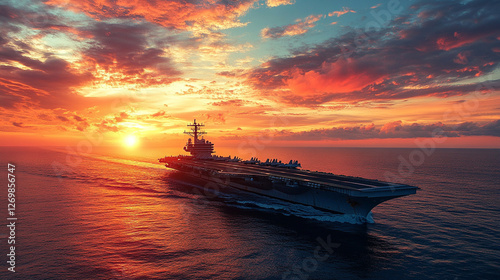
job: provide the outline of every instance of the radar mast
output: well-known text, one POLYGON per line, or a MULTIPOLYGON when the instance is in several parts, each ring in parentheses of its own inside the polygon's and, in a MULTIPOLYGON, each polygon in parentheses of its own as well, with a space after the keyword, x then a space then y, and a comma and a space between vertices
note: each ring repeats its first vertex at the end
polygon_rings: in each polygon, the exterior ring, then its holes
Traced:
POLYGON ((189 138, 184 150, 190 153, 193 157, 198 158, 212 158, 212 153, 214 153, 214 144, 204 139, 197 138, 201 135, 207 134, 200 129, 205 125, 196 122, 195 118, 193 124, 186 125, 191 128, 191 131, 184 131, 184 133, 193 137, 193 141, 189 138))
POLYGON ((207 134, 206 132, 202 131, 201 132, 201 127, 204 127, 204 124, 196 123, 196 119, 195 118, 193 124, 189 124, 186 126, 191 127, 191 131, 184 131, 184 134, 190 135, 190 136, 194 137, 195 142, 195 144, 198 139, 199 134, 200 135, 207 134))

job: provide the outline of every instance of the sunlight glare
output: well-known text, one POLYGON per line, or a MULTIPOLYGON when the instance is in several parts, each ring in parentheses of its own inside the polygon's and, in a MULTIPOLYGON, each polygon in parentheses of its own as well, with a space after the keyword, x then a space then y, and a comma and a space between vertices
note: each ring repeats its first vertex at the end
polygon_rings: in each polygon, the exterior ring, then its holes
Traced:
POLYGON ((134 135, 129 135, 124 138, 124 142, 125 146, 129 147, 133 147, 137 145, 138 144, 138 140, 136 136, 134 135))

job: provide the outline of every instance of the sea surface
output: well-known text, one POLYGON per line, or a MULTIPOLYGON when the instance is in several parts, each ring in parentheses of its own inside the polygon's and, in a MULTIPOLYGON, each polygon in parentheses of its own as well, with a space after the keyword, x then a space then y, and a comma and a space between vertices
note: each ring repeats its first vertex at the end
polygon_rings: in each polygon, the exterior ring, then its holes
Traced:
MULTIPOLYGON (((157 158, 177 153, 172 149, 142 150, 76 146, 52 148, 0 147, 0 180, 4 180, 0 190, 1 250, 0 279, 498 279, 500 270, 500 150, 474 149, 437 149, 426 154, 415 149, 360 148, 285 148, 259 147, 243 157, 258 156, 262 160, 274 158, 299 160, 306 169, 384 180, 389 173, 408 184, 421 187, 417 194, 389 201, 375 207, 367 219, 324 212, 311 208, 234 191, 179 181, 176 172, 157 163, 157 158), (7 220, 7 163, 15 164, 16 188, 15 273, 8 271, 7 255, 9 251, 7 220)), ((242 149, 223 147, 216 150, 221 155, 241 155, 242 149)))

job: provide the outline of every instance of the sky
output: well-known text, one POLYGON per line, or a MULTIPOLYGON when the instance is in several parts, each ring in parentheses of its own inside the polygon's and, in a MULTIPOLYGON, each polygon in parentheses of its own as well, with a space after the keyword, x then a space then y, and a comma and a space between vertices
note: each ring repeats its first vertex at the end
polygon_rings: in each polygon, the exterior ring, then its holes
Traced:
POLYGON ((31 145, 94 145, 153 146, 180 146, 186 139, 186 125, 194 120, 206 124, 207 138, 217 145, 242 145, 310 146, 415 147, 423 143, 444 147, 500 148, 500 32, 499 1, 391 1, 368 0, 361 1, 249 0, 1 0, 0 5, 0 146, 31 145))

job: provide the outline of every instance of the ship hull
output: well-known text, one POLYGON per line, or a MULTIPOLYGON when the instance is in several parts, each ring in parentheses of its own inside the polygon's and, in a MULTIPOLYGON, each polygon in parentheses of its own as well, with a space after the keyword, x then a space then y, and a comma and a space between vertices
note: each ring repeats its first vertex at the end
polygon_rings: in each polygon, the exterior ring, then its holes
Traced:
POLYGON ((300 185, 295 186, 291 186, 279 180, 273 180, 266 177, 259 178, 255 176, 250 178, 254 179, 250 181, 248 177, 224 177, 211 175, 193 171, 192 172, 180 171, 184 176, 190 179, 197 179, 209 184, 209 189, 214 189, 214 185, 221 189, 228 187, 264 196, 278 199, 289 202, 300 204, 335 213, 346 214, 352 214, 357 216, 366 217, 375 206, 385 201, 395 198, 416 193, 415 189, 405 190, 389 190, 385 193, 378 193, 374 195, 362 195, 345 191, 340 192, 300 185))
POLYGON ((296 161, 290 161, 287 165, 276 159, 267 159, 264 163, 255 158, 245 161, 237 158, 214 156, 213 144, 203 138, 199 139, 198 136, 206 133, 199 130, 205 125, 198 123, 194 120, 193 124, 188 124, 192 131, 184 133, 193 136, 193 140, 189 139, 184 149, 189 152, 192 156, 172 156, 158 159, 168 167, 180 171, 190 178, 196 178, 223 187, 229 187, 290 202, 302 204, 337 213, 352 214, 364 217, 368 215, 373 207, 387 200, 416 193, 417 187, 407 185, 342 175, 298 169, 301 165, 296 161))

